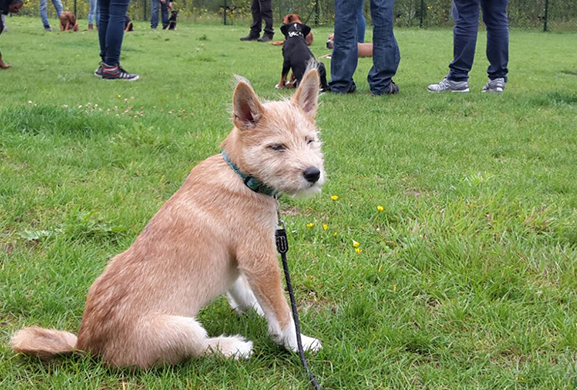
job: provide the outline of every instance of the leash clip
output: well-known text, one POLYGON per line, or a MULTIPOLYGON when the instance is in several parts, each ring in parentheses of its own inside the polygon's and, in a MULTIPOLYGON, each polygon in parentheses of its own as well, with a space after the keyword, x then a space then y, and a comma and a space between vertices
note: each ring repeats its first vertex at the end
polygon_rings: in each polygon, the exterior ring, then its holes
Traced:
POLYGON ((288 244, 288 240, 283 220, 279 220, 279 227, 276 229, 275 234, 275 238, 277 250, 280 254, 285 254, 287 253, 289 248, 288 244))

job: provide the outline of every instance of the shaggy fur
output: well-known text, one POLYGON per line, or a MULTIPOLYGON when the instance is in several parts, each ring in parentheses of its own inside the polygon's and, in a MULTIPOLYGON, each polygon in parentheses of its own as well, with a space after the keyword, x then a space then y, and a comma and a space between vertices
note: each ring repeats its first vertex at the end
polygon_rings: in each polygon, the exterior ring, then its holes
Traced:
POLYGON ((70 11, 66 11, 61 13, 60 18, 60 30, 63 31, 70 31, 68 30, 78 31, 79 26, 76 20, 76 17, 73 12, 70 11))
MULTIPOLYGON (((252 308, 267 319, 269 333, 273 340, 291 350, 297 351, 294 323, 283 292, 274 239, 278 205, 274 198, 250 190, 219 154, 208 158, 193 169, 183 185, 156 214, 128 249, 114 257, 90 288, 77 340, 72 333, 33 327, 20 330, 12 338, 12 348, 16 351, 47 358, 76 351, 86 351, 99 356, 109 365, 145 368, 162 363, 174 364, 188 358, 213 353, 235 358, 247 358, 252 354, 253 344, 239 336, 210 337, 195 317, 200 309, 222 294, 227 293, 231 306, 239 312, 252 308)), ((242 80, 237 84, 233 98, 233 129, 221 146, 242 171, 253 176, 268 186, 291 195, 319 192, 325 178, 320 142, 314 120, 316 114, 319 80, 317 70, 312 70, 305 77, 291 101, 261 103, 250 85, 242 80), (311 178, 310 171, 319 172, 311 178)), ((318 339, 302 336, 305 349, 315 351, 322 347, 318 339)))

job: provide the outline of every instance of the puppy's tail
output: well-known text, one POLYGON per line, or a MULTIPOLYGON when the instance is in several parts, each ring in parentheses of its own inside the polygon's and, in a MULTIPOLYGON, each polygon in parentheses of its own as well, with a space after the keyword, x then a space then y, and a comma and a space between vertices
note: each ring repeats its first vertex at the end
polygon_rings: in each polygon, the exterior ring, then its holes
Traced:
POLYGON ((75 346, 77 342, 77 338, 74 334, 64 331, 60 331, 52 329, 48 329, 37 327, 27 327, 16 332, 11 339, 11 346, 14 351, 39 357, 40 359, 47 360, 51 359, 58 355, 66 354, 70 354, 76 351, 75 346))

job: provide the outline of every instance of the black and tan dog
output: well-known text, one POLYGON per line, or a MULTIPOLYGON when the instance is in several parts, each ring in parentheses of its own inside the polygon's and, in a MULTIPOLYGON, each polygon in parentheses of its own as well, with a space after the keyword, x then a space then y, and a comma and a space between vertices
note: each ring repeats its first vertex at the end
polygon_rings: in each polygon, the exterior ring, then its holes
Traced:
POLYGON ((281 32, 285 35, 285 40, 282 51, 284 59, 280 82, 276 85, 277 89, 297 87, 302 79, 308 67, 315 65, 319 71, 321 92, 329 89, 326 78, 326 70, 323 62, 318 62, 308 47, 305 38, 310 32, 311 28, 305 24, 295 23, 286 24, 281 27, 281 32), (287 77, 291 68, 293 73, 290 81, 287 84, 287 77))
POLYGON ((179 12, 178 10, 173 10, 169 19, 169 22, 166 28, 164 29, 171 30, 176 30, 177 28, 177 19, 179 12))

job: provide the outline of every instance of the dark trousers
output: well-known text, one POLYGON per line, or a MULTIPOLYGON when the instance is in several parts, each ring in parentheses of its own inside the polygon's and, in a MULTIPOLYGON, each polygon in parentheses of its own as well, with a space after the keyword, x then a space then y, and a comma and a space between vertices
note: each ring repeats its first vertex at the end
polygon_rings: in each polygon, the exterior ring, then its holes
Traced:
POLYGON ((261 31, 262 27, 262 21, 265 20, 265 26, 264 33, 271 36, 274 34, 273 23, 272 0, 251 0, 251 9, 253 20, 251 27, 251 35, 259 35, 261 31))
POLYGON ((130 0, 99 0, 99 9, 100 13, 99 26, 100 55, 103 61, 108 65, 119 65, 122 44, 124 33, 126 15, 130 0))
MULTIPOLYGON (((363 0, 335 0, 334 48, 331 63, 331 81, 329 85, 334 92, 341 93, 349 91, 353 83, 353 78, 358 62, 358 32, 357 28, 359 9, 363 0)), ((376 95, 382 94, 387 92, 393 77, 396 73, 400 60, 399 48, 393 31, 394 15, 393 11, 395 0, 371 0, 370 2, 373 25, 373 66, 369 72, 368 79, 371 92, 376 95)))
POLYGON ((509 31, 507 13, 506 14, 507 0, 453 0, 453 14, 456 24, 453 31, 454 47, 454 58, 449 66, 450 70, 448 78, 455 81, 468 81, 468 74, 472 68, 474 60, 478 30, 480 8, 482 9, 483 19, 487 29, 487 45, 486 54, 490 64, 487 71, 490 79, 501 78, 506 78, 508 71, 509 31))

